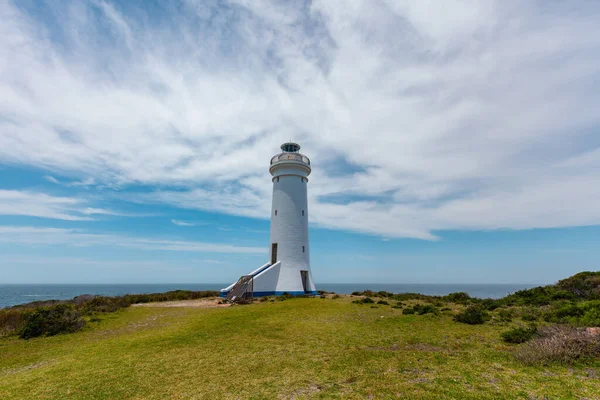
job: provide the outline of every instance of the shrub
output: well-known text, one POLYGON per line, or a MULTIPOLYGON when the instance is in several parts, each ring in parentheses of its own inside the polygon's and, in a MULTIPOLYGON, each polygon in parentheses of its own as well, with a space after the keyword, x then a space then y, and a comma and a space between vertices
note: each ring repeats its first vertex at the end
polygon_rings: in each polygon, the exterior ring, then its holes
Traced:
POLYGON ((600 271, 594 272, 585 271, 560 281, 556 285, 557 289, 566 291, 579 299, 586 299, 590 300, 595 299, 600 299, 600 271))
POLYGON ((336 293, 333 297, 332 295, 332 299, 337 299, 341 298, 341 296, 337 294, 336 293))
POLYGON ((445 307, 441 309, 442 312, 447 311, 451 311, 451 308, 445 307))
POLYGON ((529 322, 537 321, 541 315, 541 313, 539 310, 532 308, 527 308, 522 311, 521 315, 521 319, 524 321, 531 321, 529 322))
POLYGON ((502 302, 498 300, 490 299, 484 299, 480 300, 477 300, 477 304, 482 308, 489 311, 492 311, 502 306, 502 302))
POLYGON ((288 299, 293 299, 291 298, 295 297, 287 292, 284 292, 283 294, 277 297, 277 300, 280 301, 284 301, 288 299))
POLYGON ((498 319, 502 322, 511 322, 514 315, 513 311, 510 309, 500 309, 497 314, 498 319))
POLYGON ((418 304, 413 307, 414 312, 419 315, 429 314, 429 313, 437 315, 439 312, 437 308, 431 304, 426 304, 424 305, 418 304))
POLYGON ((364 305, 365 304, 375 303, 374 300, 369 297, 366 297, 361 300, 361 301, 364 305))
POLYGON ((390 308, 397 309, 401 309, 404 307, 401 305, 395 305, 390 308))
POLYGON ((560 304, 544 314, 544 320, 548 322, 559 323, 569 323, 573 325, 588 326, 596 326, 600 325, 600 301, 598 300, 584 302, 560 304))
POLYGON ((429 313, 437 315, 439 312, 437 308, 431 304, 417 304, 412 307, 408 307, 404 309, 403 310, 403 314, 408 315, 415 314, 420 315, 429 314, 429 313))
POLYGON ((593 302, 584 303, 582 306, 585 312, 581 318, 579 322, 580 325, 589 327, 596 326, 600 326, 600 301, 591 301, 593 302))
POLYGON ((589 333, 582 329, 578 329, 568 325, 554 325, 539 329, 535 338, 518 349, 515 355, 519 360, 527 364, 571 363, 581 359, 600 356, 600 336, 589 333))
POLYGON ((528 328, 520 327, 514 328, 501 334, 503 341, 510 343, 517 344, 526 342, 532 339, 536 332, 537 332, 537 328, 534 326, 528 328))
POLYGON ((390 304, 386 301, 384 300, 380 300, 376 303, 382 305, 388 305, 390 304))
POLYGON ((375 304, 375 301, 372 299, 368 297, 364 297, 366 298, 359 299, 352 301, 352 303, 357 304, 375 304))
POLYGON ((445 300, 455 303, 461 303, 463 304, 467 302, 471 299, 470 295, 465 292, 454 292, 456 293, 451 293, 446 296, 445 295, 445 300))
POLYGON ((508 305, 530 305, 534 306, 547 305, 551 303, 553 299, 553 297, 559 290, 552 286, 543 286, 519 291, 507 296, 498 302, 508 305))
POLYGON ((473 325, 478 324, 482 324, 486 321, 490 319, 489 315, 483 308, 478 305, 473 305, 468 307, 462 312, 455 315, 453 319, 454 321, 473 325))
POLYGON ((20 330, 25 325, 26 321, 26 316, 24 312, 20 310, 12 309, 6 309, 4 310, 0 310, 0 336, 9 335, 20 330))
POLYGON ((85 326, 85 321, 82 319, 81 314, 74 306, 67 304, 61 304, 51 307, 43 307, 37 309, 28 315, 26 323, 19 333, 19 338, 28 339, 41 336, 50 336, 62 333, 76 332, 85 326))

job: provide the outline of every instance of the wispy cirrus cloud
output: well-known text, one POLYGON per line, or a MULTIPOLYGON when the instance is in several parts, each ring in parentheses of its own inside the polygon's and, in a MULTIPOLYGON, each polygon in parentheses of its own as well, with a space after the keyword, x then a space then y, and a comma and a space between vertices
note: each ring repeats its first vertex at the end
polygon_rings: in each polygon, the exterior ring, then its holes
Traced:
POLYGON ((197 224, 193 222, 184 221, 173 219, 172 218, 171 222, 176 225, 179 226, 196 226, 197 224))
POLYGON ((53 176, 47 175, 43 177, 45 178, 44 179, 49 182, 56 184, 60 184, 61 182, 53 176))
MULTIPOLYGON (((188 1, 177 7, 167 5, 151 16, 148 10, 107 1, 95 2, 48 3, 54 14, 42 16, 14 1, 0 5, 3 24, 0 44, 0 70, 0 161, 86 175, 89 183, 112 186, 147 185, 161 189, 122 195, 130 200, 262 218, 269 216, 270 182, 266 165, 275 148, 290 137, 301 142, 314 164, 309 187, 311 220, 320 226, 392 237, 436 238, 436 231, 452 229, 522 229, 600 224, 598 193, 600 174, 599 140, 600 116, 590 104, 600 103, 600 89, 596 76, 600 66, 600 5, 593 3, 482 1, 478 2, 326 1, 284 3, 267 1, 188 1)), ((56 205, 47 207, 42 213, 79 218, 56 205)))
POLYGON ((45 228, 22 226, 0 226, 0 243, 36 246, 53 246, 57 245, 79 247, 103 246, 129 248, 152 251, 160 250, 205 253, 246 253, 263 254, 267 252, 263 247, 235 246, 231 244, 178 240, 170 240, 155 238, 148 238, 111 234, 90 233, 80 230, 57 228, 45 228))
POLYGON ((89 221, 93 220, 93 216, 111 216, 138 217, 149 216, 149 214, 145 214, 125 213, 104 208, 88 207, 89 202, 85 199, 76 197, 64 196, 55 196, 40 192, 13 190, 0 190, 0 215, 8 215, 29 216, 70 221, 89 221))
POLYGON ((76 211, 82 206, 82 202, 76 198, 51 196, 44 193, 12 190, 0 190, 0 215, 13 215, 30 216, 74 221, 91 220, 91 218, 81 215, 76 211))

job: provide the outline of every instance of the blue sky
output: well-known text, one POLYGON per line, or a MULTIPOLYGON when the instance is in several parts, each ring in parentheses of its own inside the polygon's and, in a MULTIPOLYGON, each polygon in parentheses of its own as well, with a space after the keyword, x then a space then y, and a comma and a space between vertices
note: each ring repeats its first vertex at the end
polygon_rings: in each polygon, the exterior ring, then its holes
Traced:
POLYGON ((0 3, 0 262, 0 283, 228 282, 264 263, 267 258, 271 185, 267 164, 282 142, 294 139, 314 165, 308 190, 313 277, 317 282, 550 283, 582 270, 597 270, 600 252, 600 114, 595 105, 600 104, 600 4, 590 2, 446 1, 442 7, 435 1, 169 1, 80 1, 62 2, 23 0, 0 3))

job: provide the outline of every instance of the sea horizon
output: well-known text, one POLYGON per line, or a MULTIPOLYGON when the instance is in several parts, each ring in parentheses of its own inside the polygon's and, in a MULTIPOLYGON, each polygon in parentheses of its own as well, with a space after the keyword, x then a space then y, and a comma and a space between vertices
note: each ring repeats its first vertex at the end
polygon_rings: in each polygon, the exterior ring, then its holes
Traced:
MULTIPOLYGON (((55 300, 68 300, 83 294, 110 296, 121 296, 127 294, 156 293, 178 290, 190 290, 194 291, 213 290, 220 290, 231 283, 83 283, 77 284, 41 283, 37 284, 23 283, 6 283, 0 285, 0 308, 4 308, 36 301, 55 300)), ((545 285, 547 284, 513 283, 318 283, 316 289, 341 294, 351 294, 352 292, 369 290, 374 291, 385 291, 395 293, 416 293, 441 296, 456 292, 467 292, 471 297, 486 298, 500 298, 519 290, 545 285)))

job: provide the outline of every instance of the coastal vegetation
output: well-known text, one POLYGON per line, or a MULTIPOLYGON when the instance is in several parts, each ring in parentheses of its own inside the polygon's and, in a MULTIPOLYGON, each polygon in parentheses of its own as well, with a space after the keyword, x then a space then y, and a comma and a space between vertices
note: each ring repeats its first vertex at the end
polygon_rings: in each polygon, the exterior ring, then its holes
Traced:
POLYGON ((61 300, 39 301, 11 307, 0 311, 0 336, 5 336, 13 334, 18 334, 20 338, 25 339, 41 336, 51 336, 61 333, 71 333, 82 329, 88 321, 94 321, 98 314, 115 312, 134 304, 183 300, 192 300, 218 296, 218 291, 191 291, 177 290, 164 293, 136 294, 130 294, 115 297, 86 295, 77 296, 71 300, 61 300))
POLYGON ((366 291, 349 295, 323 294, 316 298, 266 297, 252 304, 223 307, 212 292, 184 292, 116 298, 84 297, 58 303, 29 305, 0 310, 5 325, 19 312, 26 324, 0 337, 0 391, 5 399, 30 398, 254 398, 259 399, 282 398, 477 398, 600 398, 600 322, 600 272, 585 272, 548 286, 516 292, 501 299, 475 299, 464 293, 436 296, 366 291), (193 299, 212 305, 204 308, 170 306, 170 302, 131 307, 134 303, 193 299), (75 332, 61 335, 44 325, 56 320, 62 332, 75 332))

